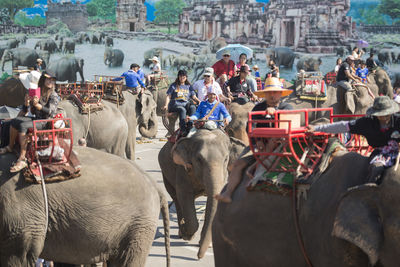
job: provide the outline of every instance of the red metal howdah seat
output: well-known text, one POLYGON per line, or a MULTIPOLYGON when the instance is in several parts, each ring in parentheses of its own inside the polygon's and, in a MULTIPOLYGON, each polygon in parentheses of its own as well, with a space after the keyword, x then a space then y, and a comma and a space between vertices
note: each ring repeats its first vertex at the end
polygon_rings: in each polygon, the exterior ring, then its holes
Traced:
MULTIPOLYGON (((327 146, 329 138, 334 135, 320 132, 316 132, 312 134, 307 134, 306 131, 309 124, 309 112, 315 112, 328 111, 330 114, 330 123, 335 118, 348 118, 348 115, 333 115, 333 108, 316 108, 312 109, 290 110, 279 110, 274 113, 274 119, 253 119, 254 116, 266 116, 266 111, 249 112, 248 126, 250 147, 258 163, 263 165, 267 172, 282 172, 293 173, 297 177, 301 176, 307 178, 313 171, 319 162, 327 146), (266 146, 270 151, 258 151, 256 145, 256 141, 262 139, 266 142, 274 142, 266 146), (273 158, 269 165, 265 164, 266 157, 273 158), (304 123, 300 123, 303 117, 304 123)), ((366 155, 372 151, 363 137, 356 135, 352 135, 345 144, 349 151, 357 152, 361 154, 366 155)), ((345 140, 345 135, 337 135, 341 141, 345 140)), ((364 115, 350 115, 355 117, 364 115)))
POLYGON ((33 128, 28 131, 29 140, 27 150, 28 167, 24 174, 28 181, 30 179, 35 182, 39 182, 41 178, 39 166, 39 160, 42 167, 44 179, 61 176, 67 179, 79 176, 79 162, 72 150, 73 144, 73 140, 72 123, 71 119, 59 118, 43 120, 33 120, 33 128), (46 127, 41 130, 37 127, 39 123, 46 123, 46 127))

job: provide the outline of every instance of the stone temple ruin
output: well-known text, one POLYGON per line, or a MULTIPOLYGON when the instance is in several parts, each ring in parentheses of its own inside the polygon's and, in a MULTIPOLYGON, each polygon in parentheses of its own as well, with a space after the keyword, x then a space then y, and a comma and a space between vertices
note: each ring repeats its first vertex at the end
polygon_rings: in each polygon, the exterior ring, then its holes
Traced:
POLYGON ((48 1, 48 11, 47 9, 46 14, 47 26, 52 19, 59 19, 68 26, 69 29, 74 32, 83 31, 87 30, 88 24, 88 14, 86 10, 86 5, 81 4, 79 1, 75 4, 68 2, 53 3, 52 1, 48 1))
POLYGON ((146 11, 147 13, 146 7, 144 4, 145 0, 117 0, 116 16, 117 28, 124 31, 143 31, 145 27, 146 17, 146 11))
POLYGON ((304 51, 316 53, 332 53, 335 47, 346 45, 346 41, 353 36, 355 24, 346 15, 350 8, 350 0, 270 0, 269 4, 256 3, 246 0, 207 0, 194 0, 192 6, 185 8, 180 16, 179 31, 179 37, 198 40, 210 40, 216 37, 224 37, 228 43, 237 42, 255 44, 263 44, 267 46, 287 46, 299 51, 304 51))

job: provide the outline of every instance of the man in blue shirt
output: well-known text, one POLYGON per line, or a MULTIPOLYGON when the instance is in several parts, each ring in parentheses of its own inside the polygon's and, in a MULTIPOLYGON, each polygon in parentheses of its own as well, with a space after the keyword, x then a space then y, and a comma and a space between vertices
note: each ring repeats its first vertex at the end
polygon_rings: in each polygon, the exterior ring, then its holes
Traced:
POLYGON ((143 71, 140 67, 139 65, 137 70, 138 71, 136 71, 143 83, 145 82, 145 75, 143 71))
MULTIPOLYGON (((215 121, 220 120, 221 115, 223 116, 224 120, 224 124, 225 126, 229 124, 229 123, 232 119, 226 108, 224 104, 217 101, 216 98, 217 97, 216 92, 214 87, 210 87, 209 89, 208 87, 207 95, 208 99, 206 100, 201 102, 196 111, 194 115, 190 116, 189 120, 195 120, 202 119, 211 121, 215 121), (213 106, 217 105, 215 108, 213 106)), ((220 125, 219 121, 216 125, 220 125)))
POLYGON ((112 80, 116 81, 121 80, 123 76, 125 79, 126 87, 128 90, 132 90, 133 92, 137 92, 138 88, 139 90, 139 85, 144 88, 145 88, 145 85, 141 79, 139 74, 137 72, 139 68, 140 68, 138 64, 133 63, 128 71, 123 73, 120 78, 116 78, 112 80))

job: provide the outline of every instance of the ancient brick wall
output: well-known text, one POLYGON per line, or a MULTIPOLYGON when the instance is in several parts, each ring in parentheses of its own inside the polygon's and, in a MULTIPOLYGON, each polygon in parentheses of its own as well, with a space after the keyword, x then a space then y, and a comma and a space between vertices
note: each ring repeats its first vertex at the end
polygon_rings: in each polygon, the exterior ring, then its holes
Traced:
POLYGON ((59 19, 65 23, 69 28, 72 32, 84 31, 88 28, 88 14, 86 10, 86 5, 80 4, 78 1, 75 5, 70 2, 60 3, 53 3, 48 0, 48 10, 46 14, 47 25, 51 19, 56 18, 54 19, 59 19))
POLYGON ((117 28, 124 31, 143 31, 145 27, 146 17, 146 11, 147 13, 146 7, 144 4, 144 0, 117 0, 116 16, 117 28))

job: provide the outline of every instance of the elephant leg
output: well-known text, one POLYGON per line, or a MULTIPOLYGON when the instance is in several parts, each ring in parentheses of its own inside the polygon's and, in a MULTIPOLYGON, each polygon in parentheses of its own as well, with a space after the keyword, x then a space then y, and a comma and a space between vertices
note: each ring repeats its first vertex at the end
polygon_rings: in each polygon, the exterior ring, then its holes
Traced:
POLYGON ((107 263, 107 267, 119 267, 123 266, 130 267, 141 267, 145 266, 145 263, 153 241, 156 231, 156 222, 143 222, 142 221, 143 225, 134 225, 127 234, 128 236, 122 239, 120 246, 120 249, 118 249, 118 253, 115 257, 111 257, 107 263))

